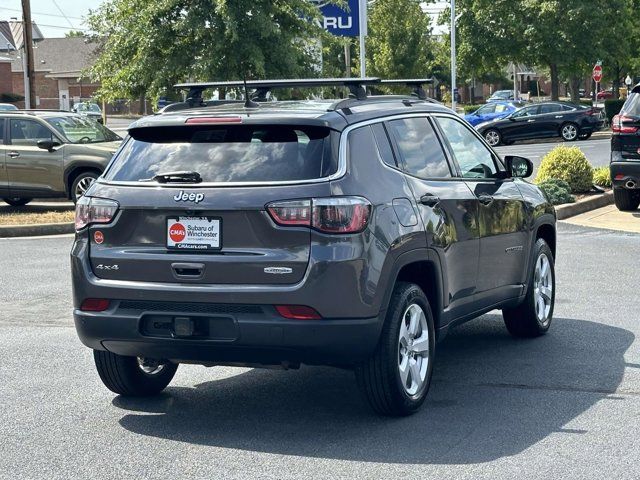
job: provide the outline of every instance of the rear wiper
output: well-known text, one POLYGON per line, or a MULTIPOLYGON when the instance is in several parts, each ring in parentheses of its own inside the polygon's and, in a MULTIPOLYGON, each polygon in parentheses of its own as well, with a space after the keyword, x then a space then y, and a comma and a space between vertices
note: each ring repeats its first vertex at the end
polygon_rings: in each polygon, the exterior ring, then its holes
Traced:
POLYGON ((202 178, 198 172, 192 171, 179 171, 177 172, 172 172, 162 173, 158 174, 153 177, 148 179, 143 179, 139 181, 155 181, 159 183, 202 183, 202 178))

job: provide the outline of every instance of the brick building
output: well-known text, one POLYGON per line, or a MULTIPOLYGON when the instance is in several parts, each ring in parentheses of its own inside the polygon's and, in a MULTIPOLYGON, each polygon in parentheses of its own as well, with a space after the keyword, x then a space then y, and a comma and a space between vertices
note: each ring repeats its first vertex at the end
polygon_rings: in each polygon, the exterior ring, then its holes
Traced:
MULTIPOLYGON (((68 38, 46 38, 37 43, 33 49, 35 77, 36 103, 39 108, 68 110, 74 103, 90 99, 100 85, 92 83, 82 76, 84 70, 90 66, 94 55, 95 45, 87 42, 85 37, 70 37, 68 38)), ((23 61, 19 51, 13 50, 2 55, 11 59, 12 92, 24 96, 23 61)), ((20 102, 16 105, 22 108, 24 102, 20 102)))

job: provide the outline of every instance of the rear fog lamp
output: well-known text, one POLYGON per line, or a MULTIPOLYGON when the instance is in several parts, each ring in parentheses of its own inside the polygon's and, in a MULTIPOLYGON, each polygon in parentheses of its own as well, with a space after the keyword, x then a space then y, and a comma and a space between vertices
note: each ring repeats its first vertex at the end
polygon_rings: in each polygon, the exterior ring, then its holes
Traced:
POLYGON ((102 299, 88 298, 83 301, 79 310, 89 312, 99 312, 107 310, 109 306, 110 301, 106 299, 102 299))
POLYGON ((316 320, 322 318, 317 311, 312 308, 307 306, 291 305, 277 305, 275 307, 278 313, 283 317, 287 319, 302 320, 316 320))

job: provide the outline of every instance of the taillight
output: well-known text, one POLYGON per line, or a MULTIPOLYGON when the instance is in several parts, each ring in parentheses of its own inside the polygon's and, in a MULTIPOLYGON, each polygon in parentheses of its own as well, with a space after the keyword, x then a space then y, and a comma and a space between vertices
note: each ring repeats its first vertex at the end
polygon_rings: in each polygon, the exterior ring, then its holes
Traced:
POLYGON ((302 200, 275 202, 266 206, 267 210, 278 225, 285 226, 308 226, 324 233, 341 234, 357 233, 363 231, 367 225, 371 211, 371 203, 363 197, 330 197, 328 198, 315 198, 308 200, 302 200))
POLYGON ((630 117, 622 115, 615 115, 612 120, 612 133, 637 133, 640 127, 634 126, 624 125, 625 122, 635 122, 636 120, 630 117))
POLYGON ((81 311, 95 312, 99 312, 107 310, 111 301, 104 299, 88 298, 83 301, 80 308, 81 311))
POLYGON ((267 209, 275 222, 280 225, 285 226, 311 226, 311 200, 297 200, 295 201, 291 201, 277 202, 267 205, 267 209))
POLYGON ((118 209, 118 203, 112 200, 82 196, 78 201, 76 205, 75 218, 75 230, 79 231, 91 224, 106 224, 112 221, 118 209))
POLYGON ((316 320, 322 318, 316 310, 312 308, 307 306, 291 305, 276 305, 275 307, 278 313, 283 317, 288 319, 301 320, 316 320))

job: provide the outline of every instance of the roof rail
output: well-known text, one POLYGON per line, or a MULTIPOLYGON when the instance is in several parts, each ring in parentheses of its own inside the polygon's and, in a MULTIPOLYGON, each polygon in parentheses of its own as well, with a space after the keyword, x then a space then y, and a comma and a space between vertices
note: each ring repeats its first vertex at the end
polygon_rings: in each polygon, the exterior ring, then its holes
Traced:
POLYGON ((257 90, 253 96, 253 100, 265 101, 267 93, 271 90, 276 88, 309 87, 315 87, 340 86, 347 87, 353 97, 362 100, 366 99, 366 85, 380 84, 381 79, 373 77, 367 78, 332 78, 308 79, 263 80, 231 81, 191 83, 182 83, 174 85, 174 88, 181 89, 188 89, 187 102, 192 107, 202 105, 202 92, 207 89, 212 88, 249 88, 257 90))

